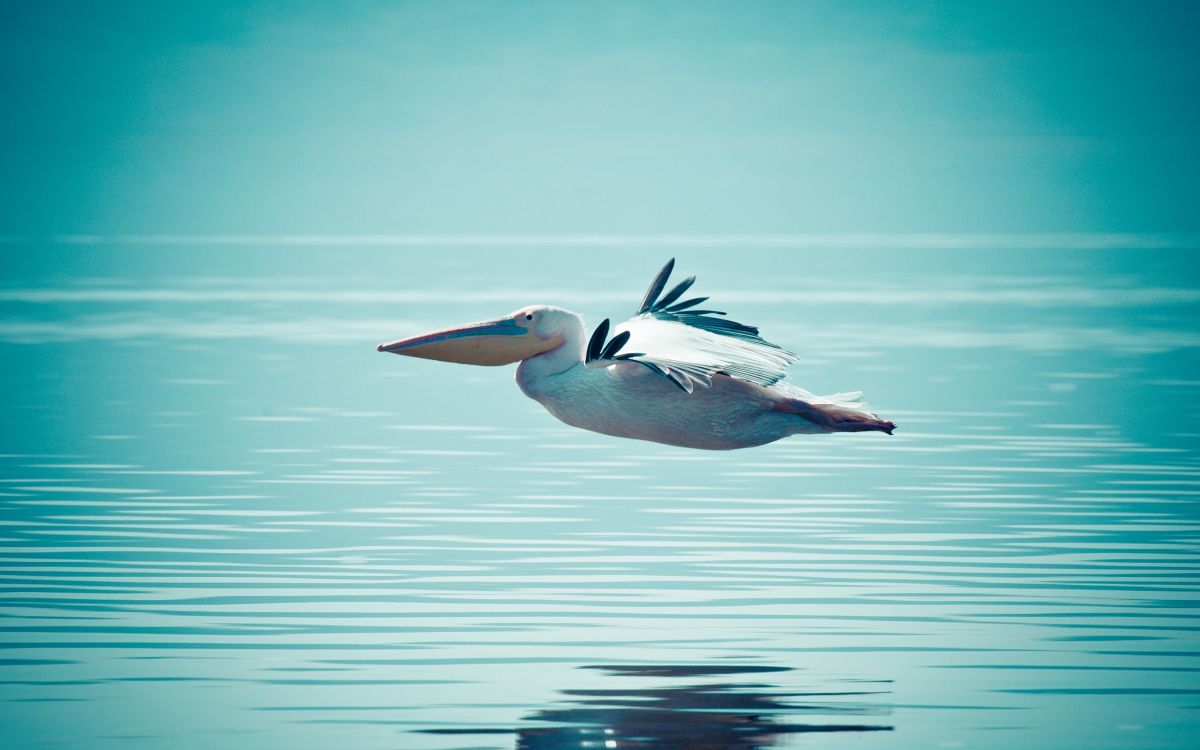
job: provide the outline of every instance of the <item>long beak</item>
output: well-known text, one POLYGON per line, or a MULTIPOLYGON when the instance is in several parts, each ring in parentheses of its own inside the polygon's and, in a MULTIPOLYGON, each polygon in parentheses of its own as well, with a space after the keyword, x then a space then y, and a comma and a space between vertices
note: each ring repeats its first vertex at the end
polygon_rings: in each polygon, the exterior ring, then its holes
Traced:
POLYGON ((457 363, 494 366, 509 364, 555 348, 564 342, 561 338, 544 339, 512 318, 507 318, 470 324, 436 331, 377 345, 377 351, 457 363))

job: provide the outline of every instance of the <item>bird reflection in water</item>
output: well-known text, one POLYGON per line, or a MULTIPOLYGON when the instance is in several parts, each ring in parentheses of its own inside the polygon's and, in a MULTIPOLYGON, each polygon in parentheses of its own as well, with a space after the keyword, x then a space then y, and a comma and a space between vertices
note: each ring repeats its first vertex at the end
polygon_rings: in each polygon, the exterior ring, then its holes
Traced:
MULTIPOLYGON (((786 736, 800 733, 886 731, 893 727, 871 721, 845 721, 850 717, 880 716, 889 712, 886 704, 866 702, 866 697, 883 693, 878 690, 799 692, 743 677, 741 681, 717 681, 712 678, 786 671, 783 667, 736 665, 702 666, 656 665, 588 666, 619 677, 672 678, 711 678, 686 684, 563 691, 572 704, 538 711, 524 718, 539 725, 515 729, 517 750, 545 750, 629 748, 708 750, 752 750, 777 746, 786 736), (796 721, 796 717, 811 717, 811 721, 796 721)), ((470 730, 431 730, 439 734, 468 734, 470 730)))

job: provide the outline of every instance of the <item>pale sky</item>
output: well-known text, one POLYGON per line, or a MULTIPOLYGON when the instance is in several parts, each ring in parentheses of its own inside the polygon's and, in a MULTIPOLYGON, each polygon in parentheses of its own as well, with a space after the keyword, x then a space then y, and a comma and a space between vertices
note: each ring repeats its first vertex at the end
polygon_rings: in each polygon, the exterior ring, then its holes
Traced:
POLYGON ((0 70, 6 114, 0 121, 0 234, 33 237, 68 233, 317 234, 403 233, 1196 232, 1200 164, 1199 3, 1135 2, 977 3, 588 3, 313 3, 187 3, 7 3, 0 13, 0 70))

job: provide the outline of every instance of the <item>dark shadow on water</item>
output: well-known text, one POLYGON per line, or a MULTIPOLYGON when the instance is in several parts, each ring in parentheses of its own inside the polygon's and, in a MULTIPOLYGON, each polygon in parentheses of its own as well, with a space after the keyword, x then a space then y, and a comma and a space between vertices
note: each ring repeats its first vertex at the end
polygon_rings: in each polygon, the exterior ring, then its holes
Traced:
POLYGON ((585 748, 687 748, 691 750, 752 750, 777 746, 785 736, 802 733, 888 731, 894 727, 864 718, 889 714, 888 705, 872 698, 887 693, 881 690, 821 691, 795 691, 762 681, 757 676, 789 671, 785 668, 755 665, 597 665, 583 668, 599 670, 614 677, 655 678, 656 685, 562 691, 568 699, 560 706, 542 709, 523 718, 534 725, 515 728, 453 728, 424 730, 429 733, 451 735, 516 733, 516 750, 559 750, 585 748), (737 680, 717 679, 737 675, 737 680), (682 681, 664 683, 663 678, 682 681))

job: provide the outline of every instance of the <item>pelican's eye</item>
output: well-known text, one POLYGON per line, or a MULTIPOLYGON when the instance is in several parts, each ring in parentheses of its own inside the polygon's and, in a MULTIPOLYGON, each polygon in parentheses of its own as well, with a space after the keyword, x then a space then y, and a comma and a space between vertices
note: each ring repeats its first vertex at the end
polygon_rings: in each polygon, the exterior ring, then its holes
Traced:
POLYGON ((533 320, 533 316, 534 317, 532 313, 527 313, 524 318, 528 321, 529 321, 533 320))

